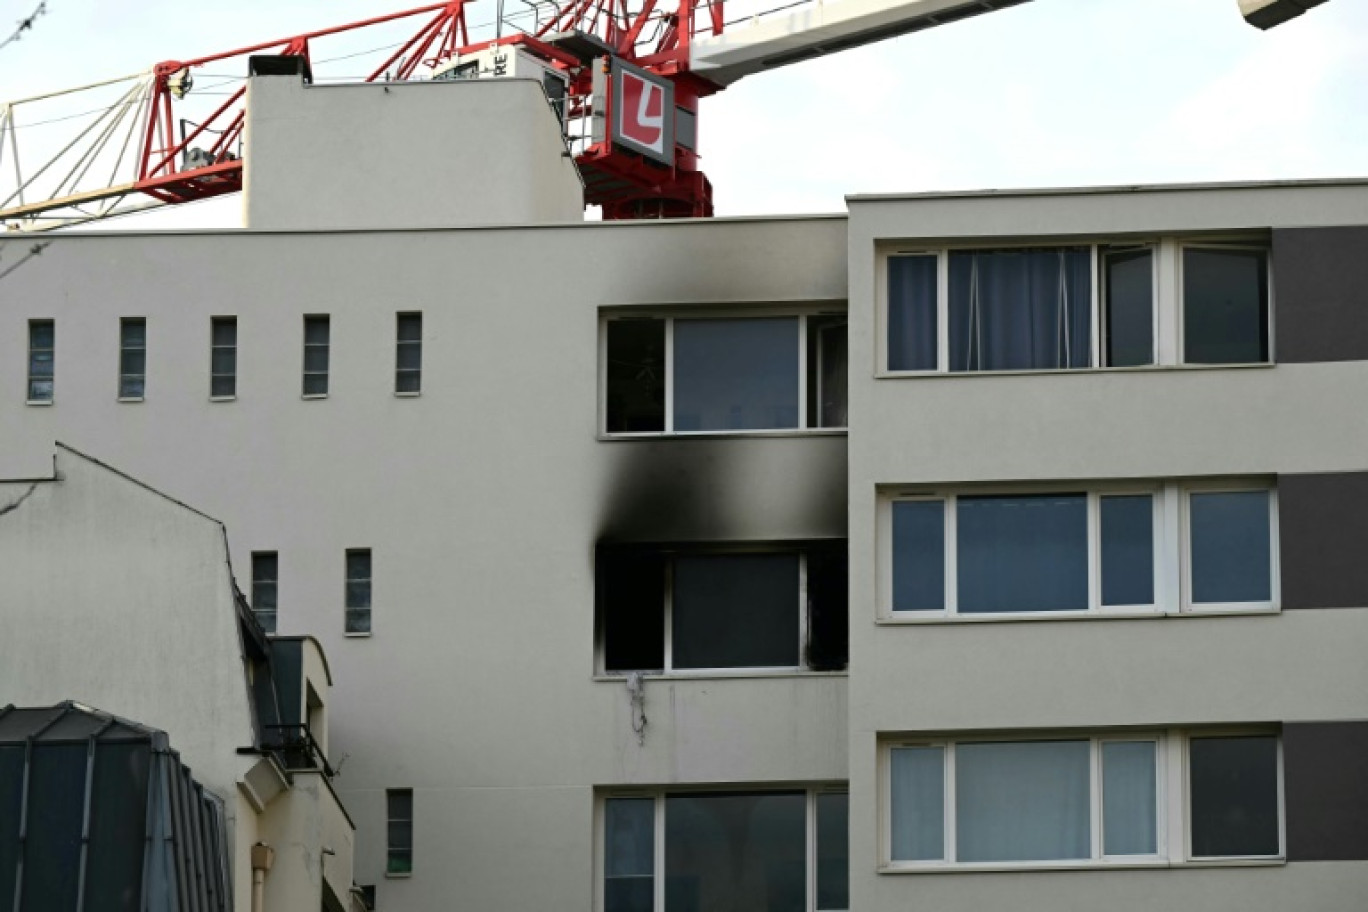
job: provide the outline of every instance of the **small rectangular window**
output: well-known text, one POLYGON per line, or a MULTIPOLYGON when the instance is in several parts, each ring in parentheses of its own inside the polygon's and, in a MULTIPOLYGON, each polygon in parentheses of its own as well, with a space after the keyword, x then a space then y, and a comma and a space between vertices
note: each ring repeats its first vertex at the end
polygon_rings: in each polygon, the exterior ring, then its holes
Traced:
POLYGON ((29 325, 29 349, 27 395, 27 401, 35 403, 52 402, 54 397, 55 363, 55 325, 53 320, 30 320, 29 325))
POLYGON ((1184 362, 1203 364, 1259 363, 1270 361, 1268 255, 1266 250, 1205 247, 1187 247, 1182 250, 1184 362))
POLYGON ((1110 856, 1153 855, 1158 852, 1157 815, 1157 744, 1154 740, 1106 742, 1102 743, 1103 795, 1103 854, 1110 856))
POLYGON ((252 557, 252 599, 251 603, 255 616, 265 632, 274 634, 277 630, 278 592, 278 554, 274 552, 253 552, 252 557))
POLYGON ((237 344, 237 318, 229 317, 211 317, 211 398, 233 398, 236 392, 237 344))
POLYGON ((330 318, 326 315, 304 316, 304 348, 303 395, 320 397, 328 395, 329 379, 330 337, 330 318))
POLYGON ((144 318, 122 318, 120 325, 119 399, 140 400, 145 397, 146 345, 146 322, 144 318))
POLYGON ((945 502, 941 500, 909 500, 895 502, 892 507, 893 589, 893 611, 943 611, 945 606, 945 502))
POLYGON ((397 313, 396 350, 396 379, 395 392, 415 394, 421 391, 422 344, 422 314, 418 312, 397 313))
POLYGON ((1266 604, 1272 600, 1272 572, 1271 495, 1267 490, 1248 491, 1194 491, 1188 496, 1190 600, 1195 605, 1228 604, 1266 604))
POLYGON ((827 910, 845 910, 849 908, 849 821, 848 794, 844 792, 823 792, 816 795, 816 850, 817 854, 816 889, 816 909, 820 912, 827 910))
POLYGON ((1190 740, 1189 751, 1191 851, 1194 857, 1255 857, 1278 856, 1281 852, 1278 739, 1273 735, 1234 737, 1197 737, 1190 740))
POLYGON ((606 324, 607 433, 640 433, 665 431, 666 362, 666 321, 662 319, 619 319, 606 324))
POLYGON ((370 633, 372 616, 372 558, 370 549, 348 549, 346 553, 345 604, 345 633, 370 633))
POLYGON ((413 836, 414 808, 413 793, 411 789, 388 789, 386 793, 387 807, 387 860, 386 871, 387 875, 407 875, 412 873, 414 840, 413 836))
POLYGON ((932 371, 938 368, 938 292, 937 281, 939 258, 936 254, 892 256, 888 262, 888 369, 892 371, 932 371))
POLYGON ((1148 494, 1110 495, 1100 497, 1102 601, 1103 606, 1146 606, 1154 604, 1154 515, 1153 496, 1148 494))
POLYGON ((843 428, 847 426, 848 342, 848 329, 845 317, 813 317, 808 320, 808 411, 807 426, 814 428, 843 428))
POLYGON ((1105 294, 1104 305, 1104 356, 1106 366, 1117 367, 1154 364, 1154 251, 1150 248, 1115 248, 1102 251, 1102 265, 1105 294))

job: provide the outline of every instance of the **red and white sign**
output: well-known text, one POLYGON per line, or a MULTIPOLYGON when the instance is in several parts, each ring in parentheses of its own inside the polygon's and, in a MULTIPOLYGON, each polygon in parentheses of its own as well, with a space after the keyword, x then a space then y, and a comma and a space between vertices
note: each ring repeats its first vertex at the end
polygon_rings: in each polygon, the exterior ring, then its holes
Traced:
POLYGON ((645 70, 625 63, 615 58, 613 62, 613 141, 639 153, 667 164, 673 164, 674 152, 674 86, 670 81, 654 75, 645 70))

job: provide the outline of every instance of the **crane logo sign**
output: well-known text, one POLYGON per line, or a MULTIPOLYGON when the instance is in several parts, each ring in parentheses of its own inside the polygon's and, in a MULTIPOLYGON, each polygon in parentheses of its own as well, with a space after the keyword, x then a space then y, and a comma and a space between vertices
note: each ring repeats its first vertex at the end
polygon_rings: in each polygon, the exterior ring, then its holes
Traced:
POLYGON ((615 58, 612 62, 612 140, 619 145, 665 164, 674 164, 674 88, 671 82, 615 58))

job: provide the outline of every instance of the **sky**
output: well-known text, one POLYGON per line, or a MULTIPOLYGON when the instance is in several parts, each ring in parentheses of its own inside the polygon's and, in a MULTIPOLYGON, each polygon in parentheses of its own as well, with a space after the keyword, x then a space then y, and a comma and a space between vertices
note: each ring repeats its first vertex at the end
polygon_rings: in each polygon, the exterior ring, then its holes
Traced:
MULTIPOLYGON (((713 183, 717 215, 844 212, 846 194, 1001 188, 1368 176, 1368 1, 1334 0, 1266 33, 1244 23, 1235 0, 1036 0, 1007 10, 752 76, 702 102, 698 126, 702 167, 713 183)), ((48 12, 21 41, 0 50, 0 98, 13 99, 142 70, 165 58, 187 58, 406 8, 421 0, 237 1, 225 8, 145 0, 132 4, 92 0, 48 0, 48 12)), ((240 199, 234 197, 118 220, 106 228, 238 227, 240 199)), ((0 0, 0 29, 29 13, 37 0, 0 0)), ((333 65, 337 76, 358 76, 384 58, 373 54, 333 65)), ((387 41, 369 37, 363 44, 314 49, 315 56, 369 49, 387 41)), ((480 0, 471 7, 472 22, 493 17, 493 0, 480 0)), ((403 24, 378 36, 397 40, 415 27, 403 24)), ((788 0, 748 0, 762 9, 788 0)))

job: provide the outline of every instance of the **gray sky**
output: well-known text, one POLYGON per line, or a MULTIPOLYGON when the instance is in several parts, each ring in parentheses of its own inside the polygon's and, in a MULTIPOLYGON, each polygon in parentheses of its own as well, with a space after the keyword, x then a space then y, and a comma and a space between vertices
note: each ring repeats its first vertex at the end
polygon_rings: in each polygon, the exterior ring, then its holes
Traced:
MULTIPOLYGON (((841 211, 845 193, 1368 175, 1368 2, 1334 0, 1269 33, 1244 24, 1234 0, 1037 0, 1022 6, 779 70, 756 74, 702 103, 699 145, 720 215, 841 211)), ((162 59, 190 57, 418 5, 416 0, 335 0, 331 3, 243 0, 221 7, 150 0, 130 4, 77 0, 49 0, 50 11, 23 40, 0 51, 0 97, 11 99, 146 69, 162 59)), ((124 220, 120 227, 236 226, 241 201, 232 198, 124 220)), ((0 24, 27 15, 34 1, 0 0, 0 24)), ((358 75, 381 62, 373 55, 334 65, 337 76, 358 75)), ((416 29, 408 24, 362 43, 361 51, 416 29)), ((471 6, 471 21, 492 17, 493 3, 485 0, 471 6)), ((315 48, 315 57, 359 48, 315 48)))

